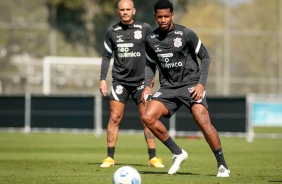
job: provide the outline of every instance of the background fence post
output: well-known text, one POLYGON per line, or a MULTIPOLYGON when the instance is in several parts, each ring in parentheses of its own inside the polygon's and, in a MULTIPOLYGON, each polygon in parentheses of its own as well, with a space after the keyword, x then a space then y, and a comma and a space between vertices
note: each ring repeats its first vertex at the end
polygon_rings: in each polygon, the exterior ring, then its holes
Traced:
POLYGON ((101 136, 103 130, 102 129, 102 98, 101 94, 97 92, 96 94, 95 92, 94 99, 95 97, 94 102, 94 107, 95 111, 94 118, 94 126, 95 134, 97 137, 101 136))
POLYGON ((169 120, 169 135, 173 138, 175 138, 176 133, 175 124, 176 126, 175 120, 176 122, 176 116, 175 118, 176 114, 176 112, 169 120))
POLYGON ((30 123, 31 117, 31 97, 30 93, 26 93, 25 96, 25 110, 24 108, 25 114, 24 130, 25 133, 30 133, 31 129, 31 121, 30 123))

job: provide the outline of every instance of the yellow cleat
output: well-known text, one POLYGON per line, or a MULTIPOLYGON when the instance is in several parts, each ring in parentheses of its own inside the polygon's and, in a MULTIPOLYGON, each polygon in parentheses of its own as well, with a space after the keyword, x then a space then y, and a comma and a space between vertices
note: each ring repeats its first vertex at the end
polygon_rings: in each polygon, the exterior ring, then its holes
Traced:
POLYGON ((148 165, 149 163, 149 166, 157 168, 164 168, 164 164, 163 166, 162 161, 160 158, 154 157, 153 158, 149 160, 148 165))
POLYGON ((114 166, 115 164, 115 160, 114 160, 110 157, 106 157, 108 158, 105 158, 100 166, 100 167, 104 168, 108 168, 114 166))

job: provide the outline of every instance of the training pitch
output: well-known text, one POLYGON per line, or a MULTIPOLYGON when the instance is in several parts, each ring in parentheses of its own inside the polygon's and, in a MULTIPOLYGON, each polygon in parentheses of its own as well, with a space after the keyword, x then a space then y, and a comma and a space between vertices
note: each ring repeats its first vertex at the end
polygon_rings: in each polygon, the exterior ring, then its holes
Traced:
POLYGON ((117 143, 115 156, 116 166, 109 168, 100 168, 101 161, 106 157, 106 136, 97 137, 91 134, 61 134, 33 133, 29 134, 17 133, 1 133, 0 134, 0 184, 10 183, 33 184, 55 183, 66 184, 74 183, 77 184, 89 183, 98 184, 111 184, 113 172, 120 167, 126 165, 131 165, 140 172, 143 184, 169 184, 182 183, 201 184, 205 183, 224 184, 234 183, 238 184, 245 183, 251 184, 270 183, 282 183, 282 139, 255 139, 253 143, 247 143, 245 138, 232 138, 222 137, 221 142, 222 142, 224 154, 232 176, 228 178, 216 178, 217 171, 215 158, 212 152, 203 138, 198 139, 176 138, 175 141, 184 149, 188 151, 189 157, 181 166, 180 170, 174 175, 168 175, 167 172, 172 163, 170 151, 157 140, 157 156, 163 159, 166 168, 158 169, 147 166, 148 158, 147 148, 144 139, 142 135, 120 135, 117 143))

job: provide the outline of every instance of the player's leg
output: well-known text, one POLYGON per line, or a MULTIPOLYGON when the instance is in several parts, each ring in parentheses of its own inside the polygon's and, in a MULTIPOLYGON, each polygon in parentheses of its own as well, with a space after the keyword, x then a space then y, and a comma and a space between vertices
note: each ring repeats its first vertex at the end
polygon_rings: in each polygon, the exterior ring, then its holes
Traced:
POLYGON ((144 132, 144 136, 147 144, 149 157, 149 163, 148 161, 149 166, 155 167, 158 168, 163 168, 164 166, 161 159, 156 157, 156 152, 155 137, 154 135, 145 124, 142 120, 142 118, 141 117, 145 110, 145 105, 143 103, 139 103, 138 107, 139 109, 139 116, 143 126, 144 132))
POLYGON ((161 159, 156 157, 156 150, 155 141, 155 137, 151 131, 149 129, 144 123, 141 118, 143 113, 144 113, 145 109, 146 106, 142 103, 142 95, 144 87, 144 84, 140 84, 142 85, 135 88, 132 88, 132 95, 131 93, 132 98, 138 106, 139 114, 140 119, 142 123, 144 132, 144 137, 148 148, 149 160, 148 165, 154 167, 159 168, 163 168, 164 166, 161 159))
POLYGON ((157 138, 165 145, 169 148, 173 155, 172 160, 173 158, 173 163, 168 172, 168 174, 174 174, 180 168, 180 164, 187 159, 188 155, 186 151, 182 150, 174 141, 169 135, 165 126, 159 121, 160 117, 169 115, 169 111, 164 104, 159 101, 155 100, 153 100, 148 103, 144 113, 143 112, 142 119, 143 121, 146 125, 157 138))
POLYGON ((128 90, 126 86, 124 86, 117 82, 113 82, 112 84, 110 107, 110 115, 107 127, 107 158, 103 160, 103 162, 100 166, 105 168, 113 166, 115 163, 114 157, 115 151, 115 147, 118 137, 119 126, 124 112, 125 104, 129 96, 128 90))
POLYGON ((169 135, 165 126, 159 121, 160 117, 165 116, 168 114, 169 114, 168 109, 160 102, 156 100, 153 100, 148 103, 147 102, 147 106, 143 114, 142 115, 142 120, 146 125, 153 133, 159 140, 163 142, 169 138, 169 135))
POLYGON ((202 104, 194 103, 191 108, 191 112, 199 128, 202 132, 206 140, 213 152, 216 158, 218 165, 218 177, 229 177, 230 173, 230 171, 229 171, 223 155, 220 139, 218 135, 217 131, 212 124, 209 115, 207 108, 203 105, 202 104))
POLYGON ((117 141, 119 128, 120 123, 123 115, 125 104, 121 102, 113 100, 111 100, 110 103, 110 116, 107 127, 107 143, 108 147, 115 147, 117 141))
POLYGON ((106 168, 113 166, 114 166, 115 163, 114 158, 115 151, 115 147, 118 137, 119 126, 123 115, 125 104, 121 102, 115 100, 111 100, 110 103, 110 116, 107 127, 107 158, 104 159, 102 165, 101 163, 101 167, 106 168))

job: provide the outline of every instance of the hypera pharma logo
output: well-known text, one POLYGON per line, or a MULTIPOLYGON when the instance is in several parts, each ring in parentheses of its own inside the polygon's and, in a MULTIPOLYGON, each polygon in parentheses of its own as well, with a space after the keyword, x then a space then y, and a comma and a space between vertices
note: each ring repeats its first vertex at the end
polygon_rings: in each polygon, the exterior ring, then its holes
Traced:
POLYGON ((117 45, 118 49, 118 56, 121 58, 136 57, 140 57, 141 55, 141 53, 139 52, 129 51, 131 50, 129 49, 134 47, 134 44, 132 43, 122 43, 124 44, 119 44, 117 45))

